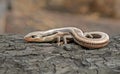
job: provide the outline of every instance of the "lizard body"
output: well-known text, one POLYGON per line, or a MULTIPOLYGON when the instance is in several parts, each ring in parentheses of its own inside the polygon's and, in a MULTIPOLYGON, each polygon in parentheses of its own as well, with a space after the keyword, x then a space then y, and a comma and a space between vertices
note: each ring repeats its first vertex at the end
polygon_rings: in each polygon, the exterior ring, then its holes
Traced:
POLYGON ((58 46, 60 43, 60 39, 63 38, 65 44, 67 44, 67 38, 73 38, 76 43, 78 43, 78 44, 88 48, 100 48, 106 46, 109 42, 109 37, 106 33, 102 32, 87 32, 83 33, 82 30, 79 29, 74 27, 67 27, 63 28, 59 28, 45 31, 42 31, 32 32, 28 34, 24 37, 25 40, 29 42, 49 42, 55 40, 56 38, 58 42, 58 46))

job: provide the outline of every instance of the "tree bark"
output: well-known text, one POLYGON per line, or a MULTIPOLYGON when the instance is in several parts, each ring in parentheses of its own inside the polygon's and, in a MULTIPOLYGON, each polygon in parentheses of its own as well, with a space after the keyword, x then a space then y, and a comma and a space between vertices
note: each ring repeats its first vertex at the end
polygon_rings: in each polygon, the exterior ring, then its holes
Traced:
POLYGON ((28 43, 23 40, 23 36, 21 35, 14 35, 11 34, 7 35, 0 35, 0 74, 120 74, 120 35, 116 36, 111 38, 109 45, 103 48, 97 49, 90 49, 84 48, 74 43, 72 43, 65 45, 61 46, 57 46, 57 44, 53 43, 28 43))

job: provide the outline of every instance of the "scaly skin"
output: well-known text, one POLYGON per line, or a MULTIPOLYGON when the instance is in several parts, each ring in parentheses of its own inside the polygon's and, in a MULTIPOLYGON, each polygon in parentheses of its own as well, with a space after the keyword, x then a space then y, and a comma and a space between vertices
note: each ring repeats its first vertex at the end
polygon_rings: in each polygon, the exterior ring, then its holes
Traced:
POLYGON ((59 46, 61 38, 63 38, 65 44, 67 43, 67 39, 65 38, 73 38, 76 43, 78 43, 78 44, 88 48, 100 48, 106 46, 109 42, 109 37, 106 33, 102 32, 89 32, 83 33, 80 29, 73 27, 64 27, 66 28, 62 28, 54 29, 46 31, 42 31, 32 32, 26 35, 24 38, 27 42, 49 42, 57 39, 58 43, 59 46))

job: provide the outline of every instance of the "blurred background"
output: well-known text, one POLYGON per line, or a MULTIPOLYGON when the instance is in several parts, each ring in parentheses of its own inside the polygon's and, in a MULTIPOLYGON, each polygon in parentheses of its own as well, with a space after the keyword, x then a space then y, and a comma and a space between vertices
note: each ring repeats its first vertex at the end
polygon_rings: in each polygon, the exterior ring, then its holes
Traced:
POLYGON ((84 32, 89 31, 102 31, 107 33, 111 36, 113 36, 119 34, 120 30, 120 0, 0 0, 0 34, 8 33, 21 34, 26 34, 33 31, 44 30, 46 30, 56 28, 71 26, 77 27, 83 30, 84 32))

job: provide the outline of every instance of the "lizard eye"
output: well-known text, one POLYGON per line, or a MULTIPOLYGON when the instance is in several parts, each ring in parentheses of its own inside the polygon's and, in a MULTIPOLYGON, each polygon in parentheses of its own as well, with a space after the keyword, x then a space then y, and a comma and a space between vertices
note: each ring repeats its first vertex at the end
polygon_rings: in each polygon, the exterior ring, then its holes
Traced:
POLYGON ((35 35, 30 36, 33 38, 34 38, 37 36, 35 35))

